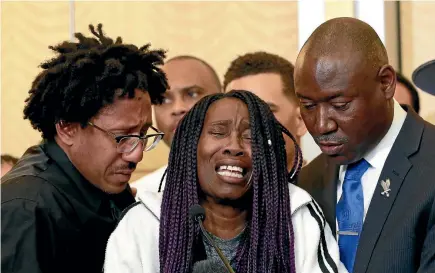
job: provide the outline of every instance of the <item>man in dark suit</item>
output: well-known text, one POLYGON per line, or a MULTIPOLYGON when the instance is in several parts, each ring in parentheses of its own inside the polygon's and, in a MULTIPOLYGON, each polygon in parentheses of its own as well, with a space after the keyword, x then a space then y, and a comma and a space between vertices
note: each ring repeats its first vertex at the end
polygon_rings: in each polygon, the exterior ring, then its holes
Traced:
POLYGON ((376 33, 368 24, 353 18, 336 18, 326 22, 315 30, 299 53, 295 67, 295 89, 301 105, 301 114, 308 129, 321 149, 322 154, 302 170, 297 184, 308 191, 320 205, 332 229, 336 231, 340 250, 341 259, 351 273, 387 273, 435 272, 435 127, 422 119, 410 108, 403 110, 393 97, 396 83, 396 73, 389 64, 386 50, 376 33))

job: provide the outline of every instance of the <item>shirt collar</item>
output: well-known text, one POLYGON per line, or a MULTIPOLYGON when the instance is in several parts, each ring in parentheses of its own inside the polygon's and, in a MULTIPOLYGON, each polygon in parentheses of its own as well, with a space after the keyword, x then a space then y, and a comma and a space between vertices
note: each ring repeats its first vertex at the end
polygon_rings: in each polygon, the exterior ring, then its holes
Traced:
POLYGON ((406 118, 407 113, 406 112, 395 99, 393 99, 394 107, 394 112, 392 124, 386 134, 378 144, 370 151, 363 158, 369 163, 371 167, 378 169, 382 169, 386 160, 399 133, 403 125, 406 118))
MULTIPOLYGON (((402 127, 406 118, 407 113, 393 97, 393 111, 394 111, 392 124, 389 129, 385 135, 377 145, 363 157, 370 165, 371 168, 382 170, 383 166, 402 127)), ((340 176, 340 181, 344 180, 344 173, 347 169, 347 165, 341 165, 339 170, 340 176)))
POLYGON ((48 140, 43 143, 43 148, 49 157, 51 158, 73 183, 81 194, 85 202, 96 212, 98 212, 103 201, 108 200, 110 196, 101 190, 96 187, 84 178, 81 174, 72 163, 62 148, 53 140, 48 140))

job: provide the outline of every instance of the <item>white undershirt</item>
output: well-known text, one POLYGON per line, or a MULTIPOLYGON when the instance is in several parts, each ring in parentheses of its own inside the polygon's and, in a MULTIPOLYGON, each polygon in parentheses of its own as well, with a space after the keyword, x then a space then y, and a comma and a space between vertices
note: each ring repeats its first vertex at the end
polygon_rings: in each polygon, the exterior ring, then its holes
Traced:
MULTIPOLYGON (((375 148, 368 152, 364 159, 371 165, 362 177, 362 184, 364 200, 364 216, 363 221, 364 221, 372 198, 378 183, 382 169, 396 139, 401 129, 406 118, 407 113, 402 108, 398 102, 394 99, 394 115, 392 124, 387 133, 375 148)), ((341 165, 339 172, 339 179, 337 187, 337 204, 340 199, 342 194, 342 186, 346 171, 348 165, 341 165)), ((337 229, 338 231, 338 224, 337 229)))

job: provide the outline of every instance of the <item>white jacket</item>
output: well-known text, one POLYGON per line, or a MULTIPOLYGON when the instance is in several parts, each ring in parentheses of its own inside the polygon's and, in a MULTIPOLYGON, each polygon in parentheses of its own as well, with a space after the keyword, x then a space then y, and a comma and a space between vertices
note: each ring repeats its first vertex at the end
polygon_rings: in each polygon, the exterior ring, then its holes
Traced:
MULTIPOLYGON (((158 192, 159 186, 163 176, 167 168, 167 165, 164 165, 164 166, 141 178, 135 181, 130 183, 130 186, 136 188, 138 193, 137 197, 139 198, 142 192, 150 191, 153 192, 158 192)), ((163 191, 165 184, 166 180, 166 176, 162 184, 162 189, 163 191)))
MULTIPOLYGON (((130 206, 124 213, 117 227, 108 240, 104 268, 104 272, 109 273, 159 273, 159 222, 162 193, 149 192, 142 194, 140 201, 130 206)), ((330 273, 335 272, 348 273, 344 266, 340 261, 338 245, 319 207, 308 193, 295 185, 289 184, 292 220, 294 230, 296 273, 330 273)))

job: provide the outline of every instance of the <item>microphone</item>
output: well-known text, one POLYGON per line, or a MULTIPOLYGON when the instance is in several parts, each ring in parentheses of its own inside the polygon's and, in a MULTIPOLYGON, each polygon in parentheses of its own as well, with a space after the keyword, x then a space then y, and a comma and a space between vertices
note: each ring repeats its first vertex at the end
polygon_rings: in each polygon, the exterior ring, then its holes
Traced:
MULTIPOLYGON (((195 204, 190 208, 189 213, 190 217, 196 222, 198 222, 199 225, 201 230, 205 236, 207 241, 211 244, 218 254, 220 258, 224 264, 227 271, 231 273, 235 273, 230 264, 230 263, 216 244, 205 229, 202 222, 205 218, 205 209, 201 206, 199 204, 195 204)), ((210 267, 210 265, 207 266, 210 267)))

